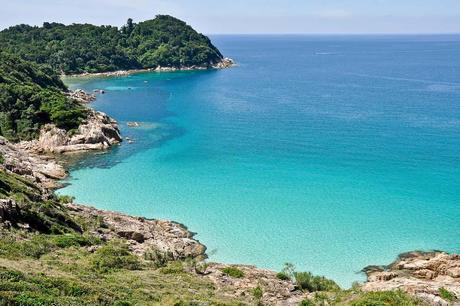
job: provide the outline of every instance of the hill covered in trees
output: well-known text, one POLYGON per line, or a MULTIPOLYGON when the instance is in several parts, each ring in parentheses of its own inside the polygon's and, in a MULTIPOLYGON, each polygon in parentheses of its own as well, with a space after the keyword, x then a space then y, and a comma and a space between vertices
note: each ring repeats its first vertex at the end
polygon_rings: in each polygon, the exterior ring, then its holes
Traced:
POLYGON ((14 141, 21 140, 29 140, 36 137, 41 126, 47 123, 53 123, 57 126, 68 130, 76 128, 86 117, 87 109, 65 95, 66 87, 55 72, 48 66, 40 65, 23 60, 16 56, 0 51, 0 135, 14 141))
POLYGON ((0 32, 0 49, 16 54, 27 60, 49 65, 58 72, 67 74, 103 72, 130 69, 165 67, 188 67, 193 66, 208 67, 218 63, 222 60, 223 56, 207 37, 198 33, 191 27, 184 22, 171 16, 160 15, 153 19, 134 24, 130 18, 125 26, 119 28, 112 26, 98 26, 87 24, 79 24, 65 25, 57 23, 44 23, 42 27, 23 25, 14 26, 0 32))

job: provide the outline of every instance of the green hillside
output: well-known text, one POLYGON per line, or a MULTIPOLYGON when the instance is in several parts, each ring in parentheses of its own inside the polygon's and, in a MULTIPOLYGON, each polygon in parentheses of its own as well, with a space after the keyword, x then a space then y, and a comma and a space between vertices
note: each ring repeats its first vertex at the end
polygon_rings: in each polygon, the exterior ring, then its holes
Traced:
POLYGON ((112 26, 98 26, 87 24, 79 24, 65 25, 57 23, 44 23, 42 27, 23 25, 14 26, 0 32, 0 48, 20 56, 25 59, 42 64, 47 64, 57 71, 68 74, 88 72, 90 73, 129 69, 164 67, 199 66, 209 66, 217 63, 222 59, 222 55, 206 36, 198 33, 191 27, 184 22, 171 16, 159 15, 154 19, 134 24, 130 18, 126 25, 120 28, 112 26))

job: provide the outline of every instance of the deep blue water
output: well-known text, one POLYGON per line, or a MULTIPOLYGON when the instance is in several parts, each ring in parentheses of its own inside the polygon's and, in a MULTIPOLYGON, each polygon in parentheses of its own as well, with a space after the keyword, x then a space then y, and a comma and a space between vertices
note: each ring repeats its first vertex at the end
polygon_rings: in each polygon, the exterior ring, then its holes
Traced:
POLYGON ((345 286, 364 277, 358 272, 368 264, 387 264, 400 253, 414 249, 460 251, 460 36, 214 36, 212 41, 228 56, 236 60, 238 67, 219 71, 136 74, 128 77, 68 80, 71 86, 91 90, 102 87, 108 93, 99 96, 94 106, 121 121, 123 135, 135 139, 133 144, 126 143, 108 153, 90 157, 73 168, 69 186, 60 192, 76 196, 77 201, 98 207, 151 217, 172 219, 186 224, 211 251, 211 260, 235 263, 248 263, 277 270, 286 262, 294 263, 299 270, 307 270, 333 278, 345 286), (126 121, 145 121, 142 128, 128 128, 126 121))

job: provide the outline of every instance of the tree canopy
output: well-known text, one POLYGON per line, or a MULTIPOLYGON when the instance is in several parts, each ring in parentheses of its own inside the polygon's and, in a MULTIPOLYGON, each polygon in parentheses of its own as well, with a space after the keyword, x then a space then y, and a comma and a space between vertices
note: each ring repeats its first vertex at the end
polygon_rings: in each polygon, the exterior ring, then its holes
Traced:
POLYGON ((60 127, 68 130, 76 128, 86 117, 86 109, 81 105, 64 94, 66 87, 55 72, 48 66, 40 65, 23 60, 16 56, 0 51, 0 135, 14 141, 21 140, 29 140, 36 137, 41 126, 47 123, 53 123, 60 127))
POLYGON ((184 22, 171 16, 159 15, 153 19, 135 24, 132 19, 128 19, 127 24, 119 28, 112 26, 98 26, 87 24, 79 24, 65 25, 57 23, 44 23, 42 27, 23 25, 14 26, 0 32, 0 49, 16 54, 24 59, 36 62, 40 64, 47 64, 60 73, 71 74, 87 72, 91 73, 130 69, 164 67, 209 66, 217 63, 222 59, 222 55, 206 36, 198 33, 191 27, 184 22))

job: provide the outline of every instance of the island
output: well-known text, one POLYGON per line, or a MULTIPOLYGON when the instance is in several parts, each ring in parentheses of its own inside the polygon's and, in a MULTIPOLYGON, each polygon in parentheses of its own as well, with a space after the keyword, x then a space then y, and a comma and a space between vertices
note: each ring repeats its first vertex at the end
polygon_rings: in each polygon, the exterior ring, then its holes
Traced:
POLYGON ((94 96, 81 91, 70 91, 59 78, 61 74, 112 73, 122 71, 226 68, 231 64, 209 40, 178 19, 168 16, 158 16, 154 19, 136 24, 130 19, 121 29, 109 26, 46 24, 41 27, 19 25, 0 32, 0 305, 7 305, 304 305, 454 305, 460 296, 460 255, 439 252, 414 252, 403 254, 388 266, 369 266, 362 271, 368 275, 368 282, 341 289, 333 280, 298 270, 291 264, 276 272, 247 265, 212 263, 207 260, 206 249, 184 225, 171 221, 151 219, 102 210, 78 204, 71 197, 55 195, 54 191, 68 174, 58 155, 72 152, 106 150, 122 141, 117 122, 109 116, 88 107, 94 96))

